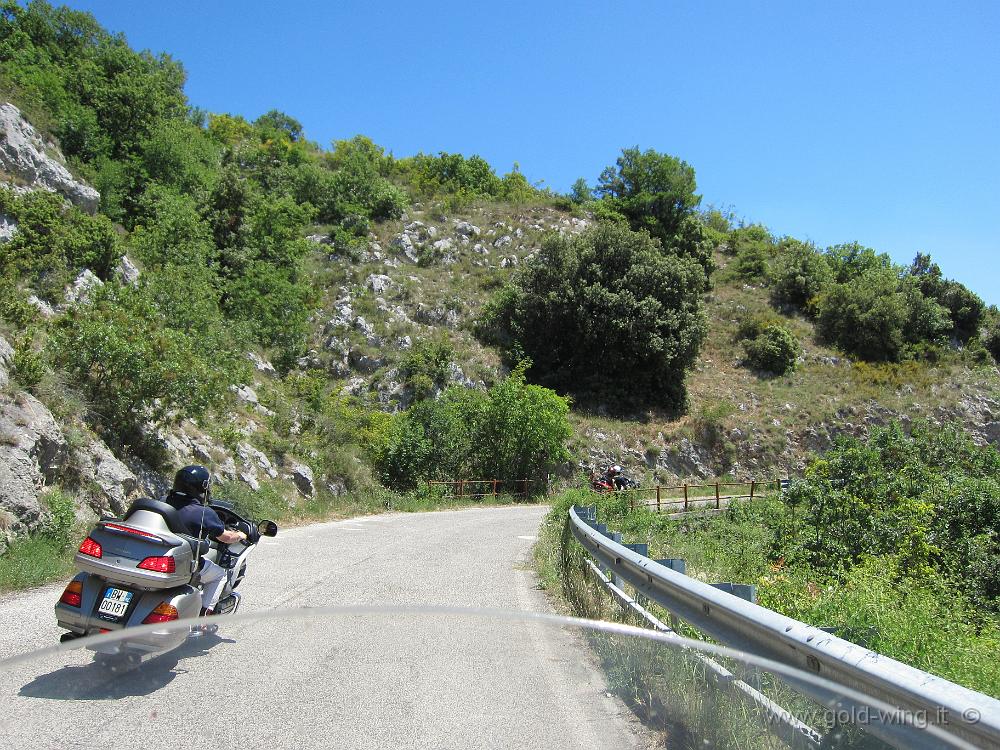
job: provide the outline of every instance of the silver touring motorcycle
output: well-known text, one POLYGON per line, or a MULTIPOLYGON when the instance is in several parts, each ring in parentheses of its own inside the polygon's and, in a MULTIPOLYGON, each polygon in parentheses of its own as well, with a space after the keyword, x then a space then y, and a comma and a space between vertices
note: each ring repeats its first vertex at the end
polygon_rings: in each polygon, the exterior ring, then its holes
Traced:
MULTIPOLYGON (((248 539, 227 545, 189 535, 175 508, 164 502, 147 498, 136 501, 122 519, 102 518, 82 543, 74 559, 80 571, 70 582, 54 608, 59 627, 67 629, 60 642, 140 625, 149 625, 197 618, 202 608, 202 586, 198 573, 202 558, 207 558, 227 570, 225 586, 215 611, 219 616, 237 612, 241 596, 236 590, 245 575, 248 558, 262 536, 276 536, 278 525, 265 519, 256 524, 238 515, 230 503, 214 500, 209 504, 227 526, 244 532, 248 539)), ((189 635, 190 630, 165 627, 163 631, 148 628, 127 640, 89 646, 98 661, 138 663, 145 655, 159 654, 179 646, 189 635)))

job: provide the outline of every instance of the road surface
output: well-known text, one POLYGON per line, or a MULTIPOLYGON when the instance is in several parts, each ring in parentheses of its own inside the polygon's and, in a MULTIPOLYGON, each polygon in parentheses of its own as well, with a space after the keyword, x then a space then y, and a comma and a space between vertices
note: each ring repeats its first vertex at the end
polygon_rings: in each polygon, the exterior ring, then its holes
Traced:
MULTIPOLYGON (((546 508, 529 506, 366 517, 287 530, 264 542, 250 561, 240 616, 267 614, 256 622, 238 619, 124 675, 111 676, 86 650, 63 651, 35 661, 7 666, 0 674, 0 747, 134 748, 215 744, 234 747, 375 748, 636 748, 646 746, 641 728, 609 689, 580 633, 528 619, 399 612, 399 608, 486 608, 525 612, 552 612, 530 565, 530 551, 546 508), (391 613, 331 615, 301 609, 375 605, 396 607, 391 613)), ((48 647, 59 640, 51 607, 63 589, 62 584, 0 598, 0 658, 48 647)))

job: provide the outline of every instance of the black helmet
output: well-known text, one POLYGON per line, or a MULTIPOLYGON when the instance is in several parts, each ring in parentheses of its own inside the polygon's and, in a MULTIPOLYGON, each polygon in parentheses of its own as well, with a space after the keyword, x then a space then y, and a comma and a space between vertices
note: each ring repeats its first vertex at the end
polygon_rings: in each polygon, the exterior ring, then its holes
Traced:
POLYGON ((202 499, 208 496, 211 477, 209 472, 205 467, 198 465, 190 465, 183 468, 176 473, 173 485, 174 492, 183 493, 191 497, 202 499))

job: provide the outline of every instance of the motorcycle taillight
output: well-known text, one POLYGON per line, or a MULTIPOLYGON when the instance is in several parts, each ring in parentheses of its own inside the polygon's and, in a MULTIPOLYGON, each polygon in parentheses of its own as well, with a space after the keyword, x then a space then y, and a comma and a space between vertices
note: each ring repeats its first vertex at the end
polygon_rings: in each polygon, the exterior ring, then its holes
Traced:
POLYGON ((102 558, 102 548, 100 544, 90 537, 87 537, 80 546, 79 551, 82 554, 97 558, 102 558))
POLYGON ((137 568, 164 573, 172 573, 176 572, 176 565, 174 557, 164 556, 158 556, 154 557, 148 557, 138 564, 137 568))
POLYGON ((177 608, 165 602, 162 602, 154 608, 150 614, 143 620, 143 624, 150 624, 167 622, 179 619, 179 614, 177 608))
POLYGON ((65 605, 80 608, 82 600, 82 583, 79 581, 71 581, 65 589, 59 601, 65 605))

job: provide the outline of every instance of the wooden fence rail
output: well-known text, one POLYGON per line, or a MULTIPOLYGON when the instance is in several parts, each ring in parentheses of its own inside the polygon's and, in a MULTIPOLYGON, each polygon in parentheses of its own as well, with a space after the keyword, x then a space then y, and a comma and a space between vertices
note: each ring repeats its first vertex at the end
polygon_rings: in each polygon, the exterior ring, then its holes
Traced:
POLYGON ((733 500, 744 499, 751 501, 768 491, 780 489, 780 480, 759 481, 753 480, 747 482, 720 482, 701 484, 689 484, 666 486, 658 485, 651 487, 615 490, 615 494, 628 496, 631 508, 646 507, 661 512, 665 510, 672 513, 681 511, 698 510, 709 508, 719 510, 733 500), (730 491, 734 488, 745 490, 741 492, 730 491))
POLYGON ((512 496, 517 499, 527 499, 530 493, 531 485, 539 483, 535 480, 502 480, 492 479, 478 480, 462 479, 450 481, 431 480, 427 481, 428 488, 441 487, 445 488, 445 497, 452 497, 474 499, 474 498, 491 497, 496 498, 502 495, 512 496))

